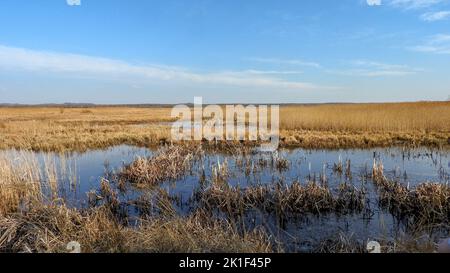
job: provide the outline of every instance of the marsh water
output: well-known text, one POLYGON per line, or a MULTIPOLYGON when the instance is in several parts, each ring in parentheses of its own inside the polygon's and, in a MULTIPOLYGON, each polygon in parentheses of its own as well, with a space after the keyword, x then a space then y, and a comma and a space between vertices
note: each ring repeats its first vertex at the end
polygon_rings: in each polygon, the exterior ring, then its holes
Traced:
MULTIPOLYGON (((178 180, 161 183, 158 187, 165 190, 175 200, 173 204, 177 212, 182 215, 192 213, 196 205, 193 197, 201 188, 202 181, 211 179, 214 166, 222 166, 226 163, 229 173, 228 183, 232 186, 238 186, 242 188, 253 185, 259 185, 283 180, 287 183, 298 181, 302 183, 318 177, 324 177, 331 188, 344 181, 359 188, 364 186, 369 189, 369 197, 371 211, 370 215, 363 213, 354 213, 343 215, 331 213, 320 215, 307 215, 290 219, 281 226, 270 216, 261 215, 257 212, 248 215, 247 227, 262 225, 272 233, 289 242, 288 251, 309 251, 312 246, 331 236, 341 233, 349 234, 355 238, 364 241, 375 238, 395 238, 398 234, 405 232, 403 224, 390 214, 377 206, 377 194, 370 194, 370 191, 374 191, 367 174, 371 172, 373 163, 375 159, 383 162, 385 173, 388 178, 413 186, 423 182, 449 183, 450 177, 450 152, 425 148, 410 149, 398 148, 376 148, 378 149, 322 150, 286 149, 279 150, 276 156, 287 160, 287 168, 276 168, 270 164, 254 172, 253 166, 262 160, 270 161, 275 154, 261 153, 254 153, 247 162, 242 163, 242 159, 232 155, 206 152, 200 159, 195 161, 191 170, 178 180), (340 163, 349 171, 336 172, 335 166, 340 163)), ((98 191, 101 179, 111 177, 123 167, 139 157, 152 157, 157 151, 153 149, 125 146, 118 146, 103 150, 94 150, 83 153, 38 153, 18 151, 2 151, 3 155, 13 158, 26 155, 36 157, 42 169, 49 161, 54 164, 59 180, 59 193, 70 206, 81 207, 87 206, 89 192, 98 191)), ((130 204, 151 189, 136 188, 130 185, 120 192, 121 202, 130 204)), ((138 209, 129 206, 130 214, 137 213, 138 209)), ((447 227, 443 232, 449 232, 447 227)))

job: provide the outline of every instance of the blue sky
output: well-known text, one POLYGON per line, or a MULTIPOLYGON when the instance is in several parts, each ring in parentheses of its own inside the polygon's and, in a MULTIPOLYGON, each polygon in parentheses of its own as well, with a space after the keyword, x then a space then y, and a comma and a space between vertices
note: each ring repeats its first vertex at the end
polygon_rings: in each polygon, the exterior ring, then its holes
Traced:
POLYGON ((171 103, 192 102, 194 96, 203 96, 206 103, 225 102, 259 103, 364 102, 434 100, 446 100, 450 95, 450 0, 286 0, 280 1, 270 0, 159 0, 81 0, 80 6, 70 6, 63 0, 32 1, 28 0, 2 0, 0 7, 0 103, 53 103, 76 102, 111 103, 171 103))

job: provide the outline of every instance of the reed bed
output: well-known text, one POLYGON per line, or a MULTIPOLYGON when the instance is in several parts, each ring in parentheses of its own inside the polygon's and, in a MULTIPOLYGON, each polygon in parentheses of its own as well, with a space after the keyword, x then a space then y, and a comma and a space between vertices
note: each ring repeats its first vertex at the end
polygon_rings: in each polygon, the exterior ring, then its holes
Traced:
POLYGON ((52 107, 18 107, 16 108, 0 108, 0 136, 2 140, 0 144, 0 149, 7 149, 12 148, 39 151, 83 151, 95 148, 105 148, 115 145, 125 144, 142 146, 149 145, 156 145, 170 138, 170 127, 163 124, 175 121, 170 116, 170 108, 149 108, 115 107, 68 108, 52 107))
POLYGON ((272 243, 263 230, 237 230, 229 221, 213 219, 205 212, 199 211, 183 217, 170 210, 171 202, 160 192, 156 205, 162 213, 156 216, 143 215, 143 217, 130 219, 127 212, 128 204, 120 200, 118 192, 108 180, 102 179, 100 187, 97 192, 91 192, 89 206, 81 208, 71 208, 66 205, 64 199, 57 198, 57 195, 46 195, 45 190, 48 178, 40 173, 38 168, 26 168, 22 165, 13 166, 4 163, 0 169, 1 179, 0 198, 0 252, 49 252, 53 253, 68 252, 67 243, 75 241, 81 244, 82 252, 92 253, 129 252, 226 252, 268 252, 273 251, 272 243))
POLYGON ((43 201, 43 183, 41 183, 42 175, 36 158, 23 153, 6 155, 4 153, 0 158, 0 215, 3 215, 7 213, 16 212, 22 209, 26 209, 31 203, 43 201))
POLYGON ((166 252, 189 253, 196 252, 200 253, 211 252, 250 253, 264 253, 277 251, 281 251, 280 249, 276 250, 271 240, 263 229, 256 229, 249 231, 240 231, 230 222, 226 220, 218 220, 211 217, 210 213, 203 211, 198 211, 185 218, 176 217, 169 220, 145 221, 139 226, 138 232, 138 236, 133 236, 130 243, 136 247, 135 251, 140 252, 166 252))
POLYGON ((215 183, 208 189, 202 193, 198 194, 198 198, 202 206, 210 210, 218 209, 231 215, 239 215, 249 210, 256 209, 263 212, 270 213, 275 213, 282 217, 292 215, 300 215, 308 213, 317 214, 332 212, 335 213, 346 213, 362 211, 365 206, 366 199, 364 191, 360 190, 349 184, 343 183, 339 186, 336 193, 326 185, 322 185, 314 181, 310 181, 304 185, 298 182, 294 182, 290 185, 280 182, 273 184, 257 186, 253 186, 242 189, 239 187, 231 187, 223 183, 219 184, 215 183))
POLYGON ((346 104, 331 104, 306 106, 288 106, 280 108, 281 120, 281 128, 291 130, 334 131, 342 131, 353 132, 357 131, 368 132, 412 132, 416 131, 429 132, 450 132, 450 102, 418 102, 416 103, 346 104))
POLYGON ((352 104, 334 104, 318 105, 288 106, 280 108, 280 126, 283 145, 290 146, 299 146, 305 148, 359 148, 384 147, 400 145, 413 146, 448 147, 450 143, 450 102, 418 102, 414 103, 352 104))
POLYGON ((429 183, 431 182, 422 183, 412 188, 407 183, 406 185, 397 181, 392 181, 386 178, 383 172, 383 166, 381 162, 374 162, 372 178, 379 191, 379 199, 380 205, 388 209, 393 214, 401 218, 409 217, 413 217, 416 222, 425 223, 449 223, 450 215, 450 188, 448 183, 429 183))
POLYGON ((74 241, 80 243, 82 252, 91 253, 162 252, 166 253, 171 252, 189 253, 196 252, 239 252, 246 253, 271 252, 273 248, 267 236, 263 231, 256 230, 251 232, 239 233, 226 221, 212 220, 203 213, 199 212, 185 218, 181 217, 169 219, 143 219, 137 227, 131 227, 118 223, 109 210, 104 207, 93 208, 83 211, 68 208, 64 206, 40 206, 20 214, 13 214, 6 216, 0 216, 0 252, 28 252, 50 253, 68 252, 67 243, 74 241))
MULTIPOLYGON (((444 147, 450 146, 450 102, 419 102, 417 103, 302 105, 284 106, 280 107, 280 137, 282 146, 293 146, 307 148, 362 148, 398 145, 444 147)), ((79 108, 44 107, 27 107, 7 108, 0 108, 0 149, 14 148, 41 151, 82 151, 95 148, 104 148, 115 145, 126 144, 142 146, 152 146, 171 142, 170 125, 175 119, 170 117, 171 107, 146 108, 142 107, 101 107, 79 108)), ((217 142, 215 148, 229 149, 229 145, 217 142)), ((255 143, 246 141, 244 145, 255 145, 255 143)))
MULTIPOLYGON (((281 245, 275 246, 270 236, 261 229, 255 229, 251 231, 238 231, 230 221, 213 219, 209 212, 201 210, 185 217, 142 218, 137 226, 128 226, 118 222, 107 206, 103 206, 81 210, 68 208, 64 205, 42 205, 31 208, 25 212, 0 215, 0 253, 12 252, 17 253, 66 253, 70 251, 67 247, 68 243, 74 241, 80 243, 82 253, 203 253, 207 252, 252 253, 284 252, 281 245)), ((436 244, 430 237, 424 236, 405 235, 399 238, 390 240, 379 238, 382 253, 429 252, 436 252, 436 244)), ((341 233, 323 240, 314 246, 310 251, 316 253, 367 253, 367 241, 358 240, 351 234, 341 233)))
MULTIPOLYGON (((179 215, 174 205, 178 200, 160 187, 151 187, 152 195, 143 195, 137 200, 121 199, 121 193, 114 182, 103 178, 98 189, 90 194, 88 207, 70 208, 55 194, 47 193, 58 189, 59 182, 54 162, 48 160, 39 168, 35 157, 15 155, 11 157, 0 158, 0 197, 0 252, 68 252, 67 243, 74 241, 80 242, 83 252, 179 252, 183 253, 200 252, 237 252, 242 253, 283 252, 288 241, 280 243, 278 236, 261 225, 250 227, 241 225, 240 219, 248 212, 260 212, 263 217, 275 215, 282 221, 311 214, 315 216, 331 213, 339 215, 369 211, 365 188, 358 189, 352 183, 344 182, 331 189, 323 175, 319 181, 312 180, 305 183, 295 182, 288 184, 282 181, 276 181, 266 185, 254 185, 244 188, 230 186, 228 182, 233 173, 227 161, 219 162, 213 166, 211 181, 204 181, 205 190, 199 190, 189 208, 189 213, 183 216, 179 215), (129 209, 139 209, 139 215, 129 215, 129 209), (223 213, 218 217, 217 210, 223 213)), ((373 181, 380 191, 380 204, 388 207, 395 214, 397 210, 412 215, 423 223, 438 223, 447 226, 449 215, 449 185, 426 183, 413 188, 385 179, 383 163, 375 161, 372 173, 373 181)), ((145 170, 141 172, 150 178, 157 170, 165 175, 157 174, 158 180, 143 180, 139 183, 156 185, 165 180, 178 179, 186 172, 197 155, 203 153, 200 147, 168 146, 154 156, 151 171, 145 170)), ((341 234, 313 245, 312 252, 367 252, 366 241, 356 240, 350 235, 341 234)), ((383 252, 434 251, 433 239, 425 240, 412 236, 403 240, 380 240, 383 252)), ((254 161, 256 165, 278 169, 276 162, 283 158, 271 157, 254 161)), ((340 160, 334 167, 335 173, 346 173, 350 163, 343 164, 340 160)), ((252 165, 246 161, 241 167, 252 165)))
POLYGON ((190 147, 186 146, 170 146, 172 147, 162 149, 154 156, 150 158, 139 158, 129 165, 124 167, 119 174, 119 179, 127 181, 134 184, 145 185, 154 185, 161 182, 175 180, 182 176, 189 170, 195 154, 200 150, 194 146, 190 147))

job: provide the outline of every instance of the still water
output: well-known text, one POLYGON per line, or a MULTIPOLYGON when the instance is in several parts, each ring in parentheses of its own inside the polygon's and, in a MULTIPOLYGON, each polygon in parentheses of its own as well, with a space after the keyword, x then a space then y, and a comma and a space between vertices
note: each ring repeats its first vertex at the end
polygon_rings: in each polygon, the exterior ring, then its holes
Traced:
MULTIPOLYGON (((450 155, 449 151, 427 149, 377 148, 378 149, 324 150, 286 149, 278 151, 277 157, 288 160, 288 168, 282 170, 269 166, 261 169, 257 172, 246 172, 239 158, 231 155, 207 153, 195 162, 190 172, 177 181, 166 181, 159 185, 178 201, 173 204, 181 215, 191 213, 196 207, 189 201, 200 186, 200 177, 211 178, 213 166, 227 164, 230 174, 228 183, 233 186, 245 187, 251 185, 270 183, 282 180, 288 183, 295 181, 304 182, 315 177, 325 176, 331 188, 344 181, 351 183, 358 187, 367 182, 367 176, 372 170, 372 166, 375 159, 383 162, 385 172, 387 177, 412 186, 424 182, 448 183, 450 179, 450 155), (350 173, 337 173, 333 167, 340 162, 345 168, 349 166, 350 173)), ((122 145, 103 150, 94 150, 83 153, 38 153, 8 150, 0 152, 1 156, 13 159, 21 157, 35 157, 42 169, 49 161, 56 167, 59 183, 59 193, 70 206, 86 207, 88 192, 99 190, 101 177, 109 177, 139 157, 150 157, 155 154, 155 150, 122 145)), ((331 214, 310 216, 306 215, 300 219, 292 219, 285 224, 282 229, 268 216, 253 215, 249 225, 263 225, 274 234, 289 242, 289 251, 307 251, 322 240, 342 232, 364 240, 371 238, 394 238, 403 231, 401 223, 397 222, 393 216, 377 207, 376 194, 371 194, 370 201, 373 212, 369 218, 361 214, 339 215, 331 214)), ((121 201, 126 203, 137 198, 146 190, 127 186, 127 191, 120 194, 121 201)), ((260 160, 274 158, 273 154, 256 154, 245 164, 255 164, 260 160)))

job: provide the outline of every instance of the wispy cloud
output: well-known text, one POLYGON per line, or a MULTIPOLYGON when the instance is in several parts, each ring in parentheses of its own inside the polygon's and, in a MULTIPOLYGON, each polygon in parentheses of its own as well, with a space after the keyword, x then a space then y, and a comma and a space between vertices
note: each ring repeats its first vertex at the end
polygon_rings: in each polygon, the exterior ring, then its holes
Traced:
POLYGON ((414 51, 430 53, 441 54, 450 54, 450 34, 437 34, 439 35, 434 35, 428 38, 428 40, 423 43, 423 44, 411 47, 409 49, 414 51))
MULTIPOLYGON (((32 50, 20 48, 9 47, 0 45, 0 68, 7 69, 18 69, 20 70, 71 74, 75 76, 84 75, 109 78, 114 79, 118 77, 137 77, 142 78, 151 82, 156 81, 185 84, 195 84, 221 86, 231 86, 255 88, 288 89, 298 90, 327 89, 333 87, 326 87, 307 82, 294 81, 286 80, 277 76, 284 74, 300 74, 302 71, 284 71, 272 70, 269 71, 259 70, 232 71, 205 73, 198 73, 184 68, 160 65, 140 65, 118 60, 81 55, 32 50)), ((317 66, 313 63, 304 63, 304 65, 317 66)), ((300 62, 293 61, 293 64, 300 64, 300 62)))
POLYGON ((380 6, 382 4, 382 0, 366 0, 366 3, 370 6, 380 6))
POLYGON ((260 63, 265 63, 279 65, 300 66, 309 67, 320 68, 321 66, 319 63, 307 61, 296 59, 289 59, 269 58, 248 58, 247 60, 260 63))
POLYGON ((250 69, 248 70, 233 72, 230 73, 235 73, 239 75, 245 74, 256 75, 296 75, 303 74, 303 71, 295 70, 258 70, 250 69))
POLYGON ((401 8, 406 9, 416 9, 427 8, 444 2, 447 0, 389 0, 388 3, 392 6, 401 8))
POLYGON ((382 4, 386 4, 393 7, 400 8, 408 10, 411 9, 417 9, 428 8, 445 2, 448 0, 366 0, 365 2, 370 6, 381 6, 382 4))
POLYGON ((401 9, 405 11, 421 12, 420 19, 423 21, 431 22, 435 21, 444 20, 450 16, 450 11, 446 10, 442 10, 448 5, 449 0, 382 0, 367 0, 367 3, 372 6, 377 5, 381 5, 382 2, 391 7, 401 9))
POLYGON ((404 76, 413 75, 419 73, 422 69, 413 68, 405 65, 392 64, 388 64, 384 63, 365 60, 355 60, 347 63, 351 66, 345 69, 337 70, 330 70, 329 72, 334 74, 347 76, 368 77, 404 76))
POLYGON ((424 21, 426 21, 430 22, 444 20, 450 17, 450 11, 440 11, 436 12, 428 12, 421 15, 421 19, 424 21))

